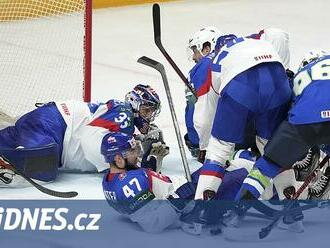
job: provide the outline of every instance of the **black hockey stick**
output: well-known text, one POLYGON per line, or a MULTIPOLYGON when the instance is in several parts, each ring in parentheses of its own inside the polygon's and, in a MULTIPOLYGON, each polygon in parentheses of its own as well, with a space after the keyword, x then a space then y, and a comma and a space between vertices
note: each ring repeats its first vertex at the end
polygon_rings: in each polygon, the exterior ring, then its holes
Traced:
POLYGON ((311 181, 315 178, 317 170, 322 168, 328 161, 329 160, 329 156, 327 155, 311 173, 305 180, 304 182, 297 191, 292 198, 289 204, 280 212, 284 213, 278 216, 266 227, 262 228, 260 232, 259 233, 259 238, 262 239, 266 238, 270 233, 274 227, 278 222, 281 218, 283 216, 287 214, 284 212, 287 212, 294 206, 295 202, 303 191, 307 188, 311 181))
POLYGON ((77 196, 78 194, 78 193, 74 191, 64 192, 55 191, 42 186, 34 181, 30 178, 26 176, 18 170, 12 165, 10 163, 7 159, 2 156, 2 158, 6 164, 4 166, 10 170, 11 170, 16 174, 22 177, 32 185, 40 191, 48 195, 56 197, 65 198, 72 198, 77 196))
POLYGON ((190 182, 192 181, 190 172, 184 147, 181 134, 176 115, 174 108, 173 102, 166 74, 164 66, 161 63, 154 60, 145 56, 139 58, 137 62, 141 63, 145 65, 153 68, 159 72, 160 72, 163 82, 165 89, 170 110, 176 134, 182 160, 184 168, 186 179, 190 182))
POLYGON ((153 5, 153 18, 154 36, 154 40, 156 45, 170 64, 175 71, 184 83, 188 89, 192 92, 192 93, 197 99, 197 95, 195 90, 182 72, 178 67, 171 57, 167 52, 163 46, 162 44, 161 37, 161 32, 160 13, 160 7, 157 3, 153 5))

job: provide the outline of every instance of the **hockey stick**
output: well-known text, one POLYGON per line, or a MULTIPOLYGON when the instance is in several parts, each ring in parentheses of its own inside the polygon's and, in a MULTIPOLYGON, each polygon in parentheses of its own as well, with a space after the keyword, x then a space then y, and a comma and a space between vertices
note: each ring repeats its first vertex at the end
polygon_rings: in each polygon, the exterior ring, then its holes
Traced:
POLYGON ((34 181, 30 178, 26 176, 18 170, 12 165, 10 163, 6 158, 2 157, 1 157, 5 164, 4 165, 5 168, 7 168, 12 171, 16 174, 22 177, 32 185, 40 191, 48 195, 56 197, 65 198, 72 198, 77 196, 78 194, 78 193, 74 191, 66 192, 61 192, 52 190, 42 186, 34 181))
POLYGON ((297 191, 292 198, 289 204, 280 212, 284 213, 278 216, 266 227, 262 228, 260 232, 259 233, 259 238, 262 239, 266 238, 270 233, 274 227, 276 225, 283 215, 286 215, 285 212, 289 211, 292 206, 293 206, 295 202, 303 191, 307 188, 311 181, 315 178, 317 170, 322 168, 327 162, 329 160, 329 156, 327 155, 311 173, 305 180, 304 182, 297 191))
POLYGON ((182 72, 178 67, 171 57, 167 52, 163 46, 162 44, 161 37, 161 33, 160 12, 160 7, 157 3, 153 5, 153 18, 154 36, 154 40, 156 45, 170 64, 175 71, 184 83, 186 86, 197 99, 197 95, 195 90, 182 72))
POLYGON ((192 182, 190 171, 188 164, 186 155, 178 123, 176 115, 174 108, 173 102, 166 74, 164 66, 160 63, 152 59, 145 56, 139 58, 137 62, 153 68, 159 72, 160 72, 163 82, 165 89, 170 110, 174 126, 177 139, 179 146, 181 157, 183 164, 184 169, 186 178, 187 178, 188 182, 192 182))

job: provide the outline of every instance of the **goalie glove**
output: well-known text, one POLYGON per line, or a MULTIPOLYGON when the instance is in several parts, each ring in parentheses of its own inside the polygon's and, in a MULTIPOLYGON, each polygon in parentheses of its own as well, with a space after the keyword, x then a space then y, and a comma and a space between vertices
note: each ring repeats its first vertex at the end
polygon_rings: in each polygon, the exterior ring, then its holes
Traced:
POLYGON ((150 161, 153 157, 156 161, 156 172, 158 173, 161 171, 163 158, 169 154, 169 147, 165 144, 161 142, 151 143, 151 149, 148 156, 147 157, 147 161, 150 161))
POLYGON ((155 142, 156 141, 160 141, 164 143, 163 135, 162 130, 158 128, 155 124, 150 124, 150 126, 148 132, 145 134, 139 134, 135 136, 135 139, 138 140, 142 142, 142 147, 144 142, 151 141, 155 142))

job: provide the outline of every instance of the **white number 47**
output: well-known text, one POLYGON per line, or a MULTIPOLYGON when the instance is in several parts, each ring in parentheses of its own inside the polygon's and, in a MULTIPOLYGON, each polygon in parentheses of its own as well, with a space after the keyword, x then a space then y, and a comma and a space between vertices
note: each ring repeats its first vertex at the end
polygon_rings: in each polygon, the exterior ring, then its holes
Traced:
MULTIPOLYGON (((129 198, 130 196, 135 197, 136 195, 136 194, 133 189, 128 186, 129 185, 124 185, 122 189, 123 189, 123 192, 126 197, 129 198)), ((129 181, 129 183, 132 187, 133 185, 134 184, 136 188, 139 192, 143 190, 142 189, 140 185, 138 180, 135 178, 133 178, 133 179, 129 181)))

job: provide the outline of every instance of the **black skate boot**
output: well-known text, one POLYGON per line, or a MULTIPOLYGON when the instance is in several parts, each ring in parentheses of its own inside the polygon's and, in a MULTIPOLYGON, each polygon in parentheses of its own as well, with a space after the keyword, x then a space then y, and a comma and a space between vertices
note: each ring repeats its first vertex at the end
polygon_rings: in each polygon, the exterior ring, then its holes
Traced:
POLYGON ((327 199, 330 197, 328 196, 327 196, 330 189, 330 166, 328 166, 325 171, 323 175, 321 175, 318 179, 309 189, 309 199, 321 200, 322 199, 327 199))
POLYGON ((310 175, 310 174, 318 165, 319 160, 320 156, 320 151, 318 147, 316 146, 311 148, 310 148, 305 158, 301 160, 296 162, 293 166, 296 176, 296 180, 299 181, 304 181, 306 177, 310 175))

